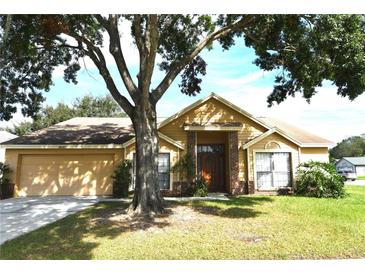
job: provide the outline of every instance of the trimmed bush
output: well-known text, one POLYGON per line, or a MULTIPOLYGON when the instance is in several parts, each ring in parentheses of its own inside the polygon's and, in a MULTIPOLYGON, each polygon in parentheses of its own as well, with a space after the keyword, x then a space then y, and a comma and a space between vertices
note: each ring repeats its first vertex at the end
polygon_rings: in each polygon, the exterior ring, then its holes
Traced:
POLYGON ((0 162, 0 199, 4 199, 11 198, 14 196, 14 185, 15 184, 11 183, 11 175, 12 171, 8 165, 4 163, 0 162))
POLYGON ((118 198, 123 198, 128 197, 128 194, 129 188, 131 184, 131 171, 132 165, 131 161, 126 160, 117 166, 112 177, 113 179, 113 197, 118 198))
POLYGON ((344 185, 344 181, 342 177, 338 174, 333 164, 327 163, 310 161, 299 166, 294 190, 295 194, 300 195, 311 197, 326 198, 332 197, 333 198, 339 198, 345 195, 344 185))
POLYGON ((208 185, 204 178, 197 178, 195 182, 195 187, 194 196, 197 197, 206 197, 208 194, 208 185))
POLYGON ((10 176, 12 172, 10 168, 7 164, 0 162, 0 184, 6 184, 10 183, 10 176))

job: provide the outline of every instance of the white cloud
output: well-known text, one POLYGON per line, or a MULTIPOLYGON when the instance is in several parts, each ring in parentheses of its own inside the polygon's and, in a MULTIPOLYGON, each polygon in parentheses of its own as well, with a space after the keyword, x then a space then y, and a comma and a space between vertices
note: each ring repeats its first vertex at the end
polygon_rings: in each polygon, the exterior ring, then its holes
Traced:
POLYGON ((256 81, 263 78, 268 73, 260 69, 260 71, 257 71, 246 74, 238 78, 228 78, 220 80, 217 79, 215 83, 216 85, 221 86, 227 87, 230 89, 236 89, 242 86, 242 85, 246 85, 256 81))

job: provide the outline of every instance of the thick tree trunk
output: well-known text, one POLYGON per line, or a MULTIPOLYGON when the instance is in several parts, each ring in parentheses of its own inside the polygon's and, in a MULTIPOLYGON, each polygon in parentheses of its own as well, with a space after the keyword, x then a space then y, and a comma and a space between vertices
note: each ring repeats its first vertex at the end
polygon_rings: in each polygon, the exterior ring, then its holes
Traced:
POLYGON ((159 149, 157 125, 155 105, 152 105, 150 101, 146 99, 143 103, 141 99, 140 104, 136 104, 132 119, 134 127, 136 140, 136 177, 134 197, 129 209, 129 213, 133 215, 143 215, 153 213, 158 213, 163 211, 163 198, 160 192, 158 180, 158 157, 159 149))

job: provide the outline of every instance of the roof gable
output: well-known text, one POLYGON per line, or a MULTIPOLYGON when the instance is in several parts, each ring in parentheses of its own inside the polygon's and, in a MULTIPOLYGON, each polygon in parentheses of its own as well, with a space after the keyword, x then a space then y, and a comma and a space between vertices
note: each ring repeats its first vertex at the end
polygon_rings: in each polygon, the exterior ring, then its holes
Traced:
POLYGON ((176 113, 160 123, 159 128, 163 127, 177 119, 191 112, 194 114, 187 118, 187 123, 192 123, 196 125, 203 125, 222 122, 231 122, 235 120, 227 121, 227 119, 223 119, 220 122, 220 117, 224 117, 236 115, 241 115, 264 128, 265 129, 270 129, 270 127, 264 122, 258 119, 251 114, 245 111, 221 97, 214 93, 209 94, 211 95, 199 100, 176 113), (219 104, 224 107, 217 106, 219 104))

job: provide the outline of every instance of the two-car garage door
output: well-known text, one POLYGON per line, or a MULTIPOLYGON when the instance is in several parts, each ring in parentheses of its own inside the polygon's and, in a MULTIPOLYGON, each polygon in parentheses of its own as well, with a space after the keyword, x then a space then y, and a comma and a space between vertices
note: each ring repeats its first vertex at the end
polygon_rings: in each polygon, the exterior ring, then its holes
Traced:
POLYGON ((33 155, 22 155, 19 183, 19 195, 24 196, 49 195, 110 195, 112 192, 112 187, 111 176, 113 172, 114 160, 114 154, 88 154, 82 155, 78 154, 52 155, 33 155))

